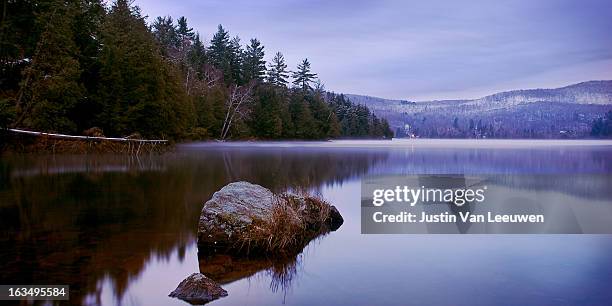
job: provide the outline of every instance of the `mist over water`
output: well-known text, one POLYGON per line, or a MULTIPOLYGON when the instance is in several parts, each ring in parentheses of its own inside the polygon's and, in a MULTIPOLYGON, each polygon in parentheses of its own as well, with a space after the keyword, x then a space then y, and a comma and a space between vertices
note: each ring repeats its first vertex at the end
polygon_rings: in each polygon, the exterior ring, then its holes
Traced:
POLYGON ((460 305, 489 305, 503 300, 510 304, 602 304, 612 299, 609 284, 612 280, 612 236, 603 235, 360 235, 360 183, 363 176, 377 174, 503 174, 504 179, 496 183, 511 189, 553 194, 565 201, 605 203, 612 210, 608 176, 612 173, 612 143, 596 141, 574 141, 421 140, 417 141, 361 141, 192 144, 179 146, 175 152, 159 156, 130 157, 111 155, 31 155, 3 156, 0 160, 0 233, 0 284, 70 284, 71 304, 134 305, 187 305, 182 301, 166 297, 182 279, 193 272, 216 273, 214 279, 220 280, 230 296, 210 303, 214 305, 374 305, 437 304, 460 305), (271 260, 240 260, 229 258, 198 258, 195 242, 196 226, 202 204, 224 185, 237 180, 246 180, 274 190, 297 189, 319 193, 339 209, 346 221, 340 229, 312 242, 296 258, 282 262, 271 260), (537 179, 544 174, 551 180, 537 179))

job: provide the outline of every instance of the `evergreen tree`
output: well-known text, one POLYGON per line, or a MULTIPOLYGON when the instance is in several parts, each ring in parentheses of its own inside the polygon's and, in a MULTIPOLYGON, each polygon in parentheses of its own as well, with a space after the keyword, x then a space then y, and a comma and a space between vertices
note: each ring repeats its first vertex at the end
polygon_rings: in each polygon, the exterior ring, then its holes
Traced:
POLYGON ((309 108, 313 118, 313 125, 312 137, 319 139, 326 138, 329 136, 330 124, 330 118, 333 111, 329 108, 327 103, 322 99, 321 95, 314 93, 310 92, 304 97, 308 102, 309 108))
POLYGON ((226 112, 225 102, 227 99, 227 91, 222 86, 214 86, 206 91, 206 93, 196 97, 196 102, 195 104, 197 120, 196 126, 206 132, 206 135, 220 135, 226 112))
POLYGON ((266 68, 266 63, 264 59, 264 46, 256 39, 254 38, 250 40, 250 45, 247 46, 246 51, 244 55, 244 79, 246 83, 252 80, 262 81, 265 74, 266 68))
POLYGON ((203 43, 200 39, 200 35, 196 33, 194 37, 193 44, 190 49, 188 55, 188 63, 193 69, 199 73, 202 72, 207 59, 206 50, 203 43))
POLYGON ((240 74, 235 70, 241 66, 235 67, 240 60, 238 54, 240 50, 239 41, 235 38, 231 40, 228 32, 220 24, 217 31, 212 38, 208 52, 210 63, 223 72, 224 79, 227 84, 237 83, 237 78, 240 74))
POLYGON ((193 28, 189 28, 188 26, 186 17, 182 16, 177 20, 177 24, 176 33, 178 36, 179 40, 181 43, 185 41, 191 41, 195 38, 195 33, 193 32, 193 28))
MULTIPOLYGON (((389 138, 393 137, 393 133, 390 128, 387 120, 379 118, 370 112, 368 108, 362 105, 355 105, 343 95, 338 95, 331 93, 327 93, 327 99, 331 108, 334 110, 338 123, 336 128, 340 130, 340 135, 344 137, 357 138, 371 137, 376 138, 384 137, 389 138)), ((330 130, 334 129, 332 121, 330 130)))
POLYGON ((270 139, 275 139, 280 138, 283 134, 283 120, 282 116, 284 103, 282 94, 272 86, 268 85, 264 85, 257 88, 255 106, 251 117, 250 124, 252 132, 251 134, 259 138, 270 139))
POLYGON ((281 52, 277 52, 274 57, 270 66, 267 73, 267 81, 273 85, 278 86, 286 86, 287 82, 287 78, 289 77, 287 69, 287 65, 281 52))
POLYGON ((245 83, 242 69, 244 60, 244 52, 240 44, 240 38, 236 35, 230 42, 229 54, 230 64, 230 68, 231 78, 235 84, 241 85, 245 83))
POLYGON ((331 111, 329 118, 329 126, 328 135, 326 135, 330 138, 336 138, 340 136, 341 136, 341 126, 339 121, 335 112, 331 111))
POLYGON ((229 34, 220 24, 217 31, 213 36, 208 52, 211 63, 220 69, 222 69, 226 64, 229 65, 228 61, 228 53, 230 41, 229 34))
POLYGON ((365 106, 355 105, 343 96, 326 93, 323 85, 310 70, 308 59, 301 62, 293 76, 296 89, 287 89, 288 70, 283 55, 278 51, 265 72, 264 48, 256 38, 243 50, 238 37, 231 39, 228 32, 220 25, 208 49, 182 16, 175 24, 171 16, 157 18, 148 28, 138 9, 128 0, 116 0, 106 12, 100 0, 49 0, 31 1, 21 0, 4 3, 11 13, 0 21, 0 128, 9 125, 47 131, 74 133, 95 126, 101 127, 107 136, 124 136, 137 132, 146 137, 180 139, 186 137, 194 139, 219 136, 239 138, 253 136, 264 139, 294 138, 299 139, 319 139, 331 137, 379 137, 391 135, 387 121, 376 117, 365 106), (233 92, 241 92, 249 102, 241 106, 239 118, 227 124, 228 102, 236 98, 233 92), (261 83, 266 72, 267 83, 261 83))
POLYGON ((597 137, 608 138, 612 136, 612 111, 608 111, 603 118, 599 118, 593 122, 591 129, 591 136, 597 137))
POLYGON ((44 27, 37 23, 37 15, 42 14, 41 9, 48 9, 42 3, 34 1, 2 1, 2 10, 4 13, 0 19, 0 99, 6 98, 12 106, 15 102, 20 86, 19 86, 24 70, 28 65, 35 51, 40 34, 44 27))
POLYGON ((21 83, 20 93, 17 99, 18 118, 16 124, 39 130, 72 133, 76 132, 76 124, 68 118, 70 113, 83 97, 85 93, 84 88, 80 82, 81 70, 79 63, 79 51, 74 41, 74 35, 72 22, 79 10, 78 4, 72 2, 66 3, 60 0, 46 2, 47 7, 37 18, 37 24, 44 28, 35 50, 31 65, 24 72, 24 78, 21 83))
POLYGON ((297 67, 297 71, 293 73, 292 78, 293 76, 293 84, 303 90, 311 89, 310 83, 314 81, 317 75, 318 74, 311 73, 311 68, 308 59, 304 59, 297 67))
POLYGON ((293 133, 292 138, 301 139, 312 139, 314 130, 314 119, 311 114, 309 106, 305 98, 306 93, 303 91, 293 90, 291 96, 289 106, 291 117, 293 124, 293 133))
POLYGON ((130 7, 127 0, 117 0, 111 8, 103 26, 103 47, 101 56, 100 87, 97 95, 102 111, 98 119, 108 135, 123 136, 136 132, 148 137, 166 137, 177 138, 193 124, 193 108, 179 82, 178 72, 174 70, 174 66, 162 59, 157 50, 154 38, 149 31, 137 7, 130 7), (131 44, 125 45, 126 40, 131 44))
POLYGON ((390 139, 394 137, 394 134, 390 127, 390 126, 387 119, 383 118, 382 120, 382 124, 383 136, 388 139, 390 139))
POLYGON ((172 16, 168 16, 166 17, 157 17, 157 18, 152 25, 152 31, 155 38, 159 43, 163 50, 165 55, 171 54, 173 50, 179 46, 180 41, 172 16))
POLYGON ((90 93, 95 92, 98 85, 98 78, 100 66, 99 59, 101 47, 100 42, 101 35, 100 31, 102 23, 106 14, 104 7, 100 0, 85 0, 80 2, 80 9, 73 21, 74 40, 79 50, 79 64, 82 71, 80 81, 86 90, 86 94, 71 112, 70 117, 77 127, 77 132, 81 132, 92 127, 93 122, 99 111, 96 107, 95 100, 90 93))

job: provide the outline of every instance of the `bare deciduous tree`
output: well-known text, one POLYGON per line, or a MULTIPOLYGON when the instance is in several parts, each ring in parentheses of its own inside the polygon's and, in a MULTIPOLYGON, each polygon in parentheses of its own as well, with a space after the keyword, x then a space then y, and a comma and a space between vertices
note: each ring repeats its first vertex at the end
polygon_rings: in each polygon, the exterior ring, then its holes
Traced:
POLYGON ((193 96, 205 96, 207 91, 215 86, 222 85, 223 73, 219 70, 209 65, 203 65, 201 73, 197 74, 195 70, 191 69, 191 77, 185 81, 185 85, 187 89, 187 94, 193 96))
POLYGON ((237 120, 247 118, 250 107, 248 107, 252 100, 252 93, 255 82, 251 82, 248 84, 240 86, 234 84, 230 86, 230 94, 226 102, 227 111, 221 132, 220 139, 222 141, 226 139, 233 123, 237 120))
POLYGON ((202 72, 201 77, 202 81, 203 81, 206 88, 211 88, 218 84, 222 81, 223 76, 223 72, 220 70, 211 65, 205 65, 202 72))

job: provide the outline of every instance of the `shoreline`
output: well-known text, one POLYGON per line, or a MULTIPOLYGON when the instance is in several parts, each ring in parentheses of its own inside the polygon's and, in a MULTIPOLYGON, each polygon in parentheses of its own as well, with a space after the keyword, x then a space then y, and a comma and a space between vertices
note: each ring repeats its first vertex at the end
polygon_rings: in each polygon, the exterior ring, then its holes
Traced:
POLYGON ((359 148, 415 149, 544 149, 553 147, 573 149, 578 149, 584 147, 599 147, 603 148, 612 146, 612 139, 475 139, 421 138, 365 139, 291 140, 235 140, 225 141, 213 140, 174 142, 166 140, 156 140, 96 137, 67 135, 27 131, 23 133, 5 132, 0 130, 0 153, 67 154, 111 153, 135 155, 152 152, 161 154, 178 149, 187 150, 192 150, 204 147, 231 148, 292 148, 296 147, 309 148, 359 148))
POLYGON ((268 147, 272 148, 277 147, 338 147, 357 148, 361 147, 365 148, 376 147, 401 148, 437 148, 435 147, 444 148, 450 147, 457 148, 494 148, 498 149, 509 148, 540 148, 555 147, 608 146, 612 146, 612 139, 452 139, 430 138, 420 138, 418 139, 346 139, 322 140, 255 140, 217 141, 204 141, 182 142, 176 144, 177 147, 185 148, 212 147, 268 147))
POLYGON ((71 135, 41 132, 17 129, 0 130, 0 153, 54 153, 80 154, 101 153, 115 153, 129 155, 139 155, 149 153, 163 153, 173 148, 173 143, 167 140, 155 140, 127 138, 117 138, 71 135))

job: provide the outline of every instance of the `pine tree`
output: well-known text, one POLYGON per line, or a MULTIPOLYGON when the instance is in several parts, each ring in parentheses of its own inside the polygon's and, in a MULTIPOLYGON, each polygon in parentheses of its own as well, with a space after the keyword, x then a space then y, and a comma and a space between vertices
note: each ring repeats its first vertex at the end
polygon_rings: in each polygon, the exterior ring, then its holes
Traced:
POLYGON ((99 57, 101 48, 100 41, 100 27, 106 14, 102 0, 86 0, 80 2, 80 9, 77 15, 73 20, 73 27, 76 45, 79 50, 79 64, 82 70, 80 80, 87 92, 86 94, 71 112, 71 119, 77 126, 77 133, 93 127, 93 122, 99 110, 96 107, 95 100, 90 93, 95 92, 98 85, 99 57))
POLYGON ((310 139, 315 138, 314 134, 315 132, 314 119, 310 110, 308 103, 305 98, 305 92, 300 90, 296 90, 292 92, 290 101, 289 106, 290 113, 294 128, 292 137, 298 139, 310 139))
POLYGON ((36 16, 42 13, 40 9, 48 9, 40 3, 33 1, 3 1, 1 5, 4 13, 0 19, 0 99, 7 98, 13 104, 19 90, 19 85, 24 71, 33 55, 37 45, 41 32, 45 27, 36 22, 36 16))
POLYGON ((341 128, 340 123, 337 117, 335 112, 332 111, 330 114, 328 121, 329 121, 329 128, 327 137, 332 138, 336 138, 340 136, 341 136, 341 128))
POLYGON ((181 43, 185 41, 191 41, 195 38, 195 33, 193 32, 193 28, 189 28, 188 26, 186 17, 182 16, 177 20, 177 24, 176 33, 181 43))
POLYGON ((197 123, 197 127, 205 129, 208 135, 218 135, 220 134, 227 110, 225 106, 225 101, 228 99, 226 89, 220 86, 216 86, 209 89, 205 94, 197 96, 195 105, 196 109, 197 123))
POLYGON ((299 64, 297 72, 293 73, 295 88, 287 89, 289 72, 282 54, 277 51, 267 71, 264 59, 264 48, 257 39, 252 39, 244 51, 238 36, 232 38, 220 24, 208 49, 189 25, 186 18, 159 17, 148 28, 138 8, 130 5, 131 0, 116 0, 106 13, 100 0, 42 0, 33 4, 29 0, 4 3, 12 13, 0 22, 0 72, 0 126, 6 126, 10 121, 39 130, 73 133, 95 126, 102 127, 106 136, 124 136, 137 132, 146 137, 179 139, 186 136, 196 138, 222 136, 236 138, 251 136, 267 139, 289 138, 314 139, 342 136, 357 137, 379 137, 392 135, 386 120, 375 116, 365 106, 355 105, 343 96, 327 93, 306 59, 299 64), (236 92, 249 101, 238 107, 238 116, 228 122, 228 101, 236 100, 236 92), (6 65, 19 62, 18 70, 6 65), (256 86, 265 76, 267 81, 256 86))
POLYGON ((308 59, 304 59, 297 67, 297 71, 292 74, 293 79, 293 84, 302 89, 303 90, 311 89, 310 83, 314 81, 317 75, 318 74, 311 73, 311 68, 308 59))
POLYGON ((244 81, 247 82, 252 81, 250 80, 262 81, 265 74, 266 68, 266 63, 264 59, 264 46, 256 39, 254 38, 250 40, 250 45, 247 46, 246 51, 244 55, 244 81))
POLYGON ((43 131, 53 131, 67 133, 76 133, 76 125, 69 117, 70 113, 83 97, 86 92, 80 81, 82 71, 78 60, 79 51, 74 41, 74 35, 72 22, 79 10, 77 3, 68 3, 58 0, 46 2, 48 7, 39 15, 36 22, 44 28, 35 50, 31 65, 24 72, 24 78, 21 83, 20 93, 17 102, 18 118, 16 124, 43 131))
POLYGON ((289 77, 287 70, 287 65, 281 52, 277 52, 274 57, 270 66, 267 73, 267 81, 271 84, 277 86, 286 86, 287 82, 287 78, 289 77))
POLYGON ((168 16, 166 17, 158 17, 153 23, 151 29, 155 38, 162 48, 165 55, 171 54, 173 50, 179 46, 179 42, 180 40, 172 17, 168 16))
POLYGON ((233 45, 228 32, 219 24, 217 32, 213 35, 208 52, 208 57, 210 60, 211 64, 222 71, 226 83, 231 83, 234 78, 234 74, 232 70, 232 64, 235 63, 233 45))
POLYGON ((203 43, 200 39, 200 36, 197 32, 194 37, 193 44, 190 49, 188 55, 188 63, 193 69, 199 73, 203 72, 203 67, 206 62, 206 50, 203 43))
POLYGON ((305 97, 308 102, 309 107, 313 118, 313 137, 319 139, 328 137, 330 132, 330 118, 333 111, 323 99, 321 95, 313 92, 308 92, 305 97))
POLYGON ((390 139, 394 137, 394 134, 390 127, 387 119, 384 118, 380 121, 382 121, 382 128, 384 135, 385 138, 390 139))
POLYGON ((268 85, 264 85, 257 88, 255 105, 249 125, 251 126, 251 134, 259 138, 268 139, 276 139, 281 137, 283 133, 283 128, 282 109, 284 104, 282 94, 273 87, 268 85))
POLYGON ((102 110, 98 120, 108 135, 123 136, 138 132, 146 137, 165 137, 178 138, 193 125, 194 110, 181 85, 175 66, 166 61, 159 55, 154 38, 148 29, 137 7, 130 7, 127 0, 117 0, 112 7, 103 25, 101 64, 99 89, 96 95, 102 110), (131 42, 127 46, 124 42, 131 42))
POLYGON ((244 52, 241 46, 240 41, 241 41, 239 37, 235 36, 230 42, 229 54, 231 78, 235 84, 241 85, 245 83, 242 69, 244 60, 244 52))
POLYGON ((227 53, 229 48, 230 40, 228 32, 219 24, 217 32, 213 35, 208 52, 211 63, 221 69, 226 64, 227 58, 227 53))

